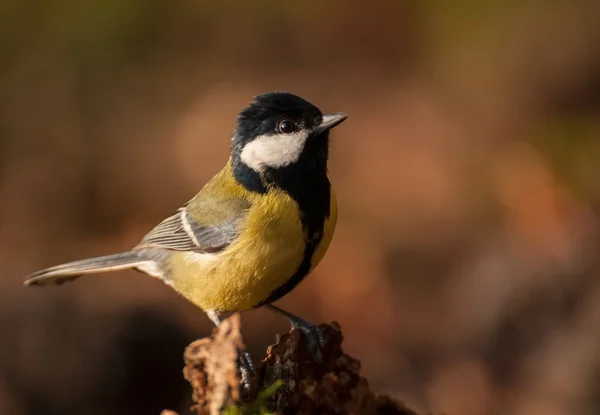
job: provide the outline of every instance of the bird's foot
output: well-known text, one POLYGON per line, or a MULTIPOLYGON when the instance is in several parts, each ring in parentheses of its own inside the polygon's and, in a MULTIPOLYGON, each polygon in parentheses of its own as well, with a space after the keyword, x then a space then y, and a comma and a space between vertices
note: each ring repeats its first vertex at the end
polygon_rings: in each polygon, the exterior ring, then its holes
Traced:
POLYGON ((320 329, 317 325, 309 321, 303 319, 280 308, 271 304, 266 306, 273 311, 287 318, 290 322, 292 326, 292 329, 298 329, 303 333, 306 340, 309 353, 313 356, 314 360, 320 364, 323 360, 323 352, 325 343, 322 331, 320 329))
POLYGON ((254 390, 255 380, 257 373, 256 368, 251 355, 247 352, 242 352, 238 357, 238 369, 240 374, 241 384, 243 389, 243 393, 250 395, 252 395, 254 390))
POLYGON ((306 340, 309 353, 312 355, 317 363, 321 363, 323 360, 323 350, 325 344, 323 334, 319 327, 315 324, 305 320, 296 317, 295 319, 290 319, 293 329, 297 329, 302 332, 306 340))

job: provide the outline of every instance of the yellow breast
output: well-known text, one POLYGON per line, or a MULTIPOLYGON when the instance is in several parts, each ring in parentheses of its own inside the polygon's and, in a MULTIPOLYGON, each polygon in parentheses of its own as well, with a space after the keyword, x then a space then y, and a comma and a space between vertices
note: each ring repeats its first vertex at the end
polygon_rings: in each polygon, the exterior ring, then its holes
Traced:
MULTIPOLYGON (((173 253, 171 274, 174 288, 189 300, 205 310, 226 311, 242 311, 252 309, 288 280, 296 271, 301 264, 306 246, 297 203, 281 190, 273 189, 255 200, 247 216, 244 227, 238 239, 224 251, 214 254, 179 252, 173 253)), ((324 235, 311 260, 311 270, 322 259, 333 235, 337 216, 337 211, 334 193, 332 192, 331 215, 324 225, 324 235)))

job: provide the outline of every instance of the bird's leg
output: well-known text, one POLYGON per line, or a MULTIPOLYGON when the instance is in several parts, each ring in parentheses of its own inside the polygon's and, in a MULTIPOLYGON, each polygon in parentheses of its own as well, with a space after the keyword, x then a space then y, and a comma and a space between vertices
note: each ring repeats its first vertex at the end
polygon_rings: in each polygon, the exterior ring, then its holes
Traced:
MULTIPOLYGON (((251 391, 253 385, 252 378, 256 373, 256 368, 253 361, 252 356, 247 352, 243 352, 238 355, 238 368, 240 372, 240 376, 243 386, 246 391, 251 391)), ((221 325, 221 318, 219 313, 213 310, 207 310, 206 313, 210 320, 218 327, 221 325)))
POLYGON ((268 304, 266 307, 277 313, 282 315, 290 321, 293 329, 299 329, 305 336, 309 350, 313 355, 315 359, 318 363, 322 362, 322 352, 324 345, 324 341, 323 334, 317 325, 288 312, 274 305, 268 304))

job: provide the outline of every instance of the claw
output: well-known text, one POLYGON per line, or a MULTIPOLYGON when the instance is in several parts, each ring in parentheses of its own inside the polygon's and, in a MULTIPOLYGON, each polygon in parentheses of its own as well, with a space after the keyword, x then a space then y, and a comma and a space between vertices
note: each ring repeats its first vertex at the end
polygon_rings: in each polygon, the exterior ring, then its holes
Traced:
MULTIPOLYGON (((237 366, 240 376, 243 392, 251 395, 253 391, 257 372, 251 355, 247 352, 241 352, 237 358, 237 366)), ((206 310, 206 314, 217 327, 221 327, 223 314, 214 310, 206 310)), ((236 320, 238 325, 240 320, 236 320)))
POLYGON ((276 312, 286 317, 290 322, 293 329, 301 330, 305 337, 309 351, 313 356, 317 363, 321 363, 323 360, 323 351, 325 342, 324 341, 323 334, 317 325, 310 322, 288 312, 273 305, 269 304, 267 307, 276 312))
POLYGON ((292 328, 300 330, 304 335, 307 342, 307 346, 309 351, 312 355, 317 363, 321 363, 323 360, 323 350, 325 342, 324 341, 323 334, 317 325, 304 320, 300 321, 292 321, 292 328))
POLYGON ((252 356, 247 352, 242 352, 238 357, 238 369, 240 373, 241 384, 243 388, 246 393, 251 393, 253 389, 254 382, 253 381, 256 374, 256 368, 253 361, 252 356))

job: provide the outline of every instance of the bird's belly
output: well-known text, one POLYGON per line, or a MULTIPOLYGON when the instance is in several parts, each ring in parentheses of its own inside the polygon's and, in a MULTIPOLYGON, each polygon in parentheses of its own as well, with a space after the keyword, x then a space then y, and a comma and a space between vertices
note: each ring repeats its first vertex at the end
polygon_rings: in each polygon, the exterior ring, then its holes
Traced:
POLYGON ((245 311, 253 308, 266 298, 276 289, 284 284, 298 269, 303 259, 305 246, 302 227, 297 210, 292 203, 279 207, 278 214, 264 215, 253 217, 250 213, 247 225, 235 242, 223 251, 215 254, 207 254, 187 252, 177 252, 173 254, 182 258, 171 262, 177 264, 177 269, 172 269, 173 287, 186 298, 204 310, 227 311, 245 311))

